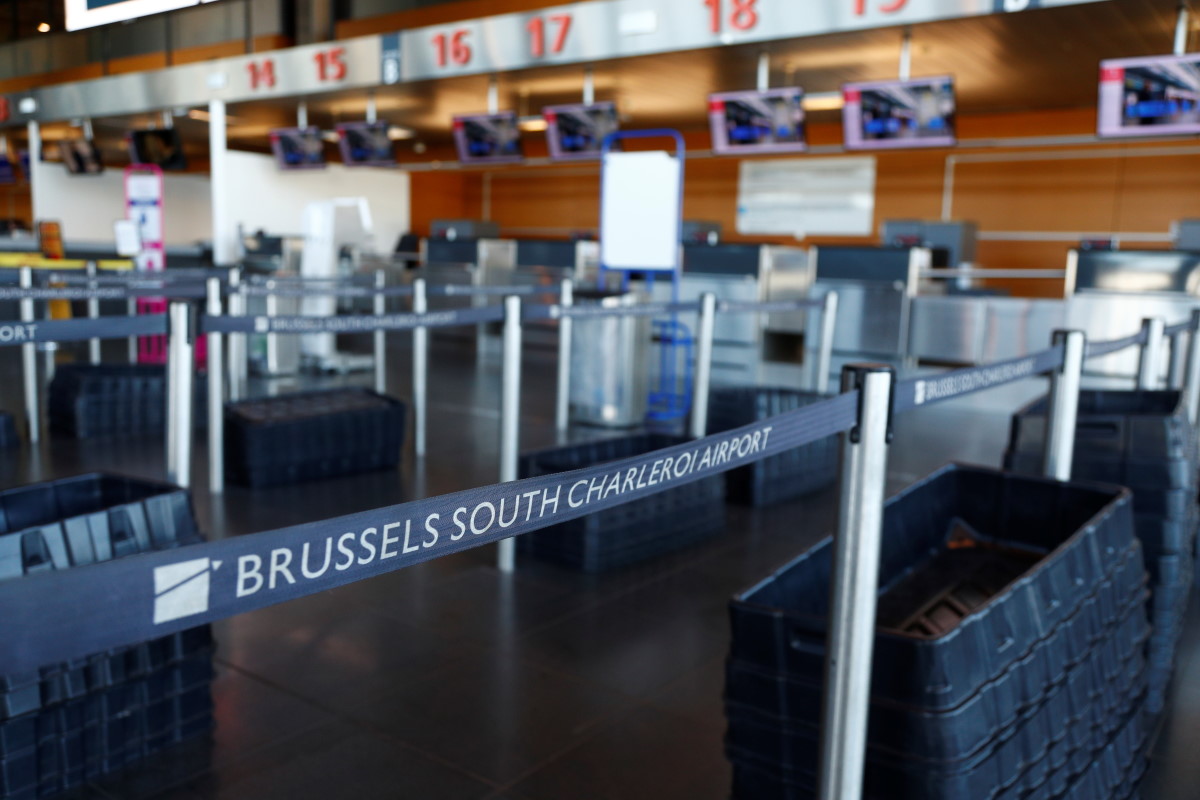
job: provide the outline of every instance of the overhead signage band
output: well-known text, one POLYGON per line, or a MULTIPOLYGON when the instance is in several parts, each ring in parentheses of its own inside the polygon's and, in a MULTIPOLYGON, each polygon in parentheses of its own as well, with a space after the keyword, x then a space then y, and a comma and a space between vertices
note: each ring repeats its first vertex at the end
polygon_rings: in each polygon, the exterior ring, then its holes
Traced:
POLYGON ((594 0, 527 12, 505 14, 381 35, 361 37, 47 87, 20 94, 11 122, 45 121, 146 112, 166 108, 207 105, 211 101, 242 102, 403 83, 463 75, 490 73, 803 37, 1104 1, 1100 0, 820 0, 594 0))

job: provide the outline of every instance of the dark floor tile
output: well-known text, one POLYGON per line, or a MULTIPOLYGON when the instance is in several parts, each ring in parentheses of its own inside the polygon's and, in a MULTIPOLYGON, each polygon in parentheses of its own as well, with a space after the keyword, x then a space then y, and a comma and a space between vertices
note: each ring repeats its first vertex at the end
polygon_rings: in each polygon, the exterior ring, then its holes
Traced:
POLYGON ((725 670, 726 656, 723 654, 712 659, 669 684, 650 698, 651 705, 674 714, 694 720, 705 725, 725 725, 723 698, 725 686, 725 670))
POLYGON ((384 692, 397 683, 418 680, 462 658, 477 653, 480 648, 448 632, 445 636, 341 600, 331 592, 227 619, 216 626, 221 646, 221 658, 248 674, 291 691, 327 708, 359 703, 384 692))
POLYGON ((568 614, 580 607, 580 598, 565 586, 540 580, 522 573, 506 574, 499 572, 494 566, 474 563, 452 577, 424 588, 413 603, 398 603, 388 595, 386 584, 383 591, 374 594, 373 606, 382 613, 395 616, 407 624, 443 633, 489 643, 510 639, 568 614))
POLYGON ((628 696, 530 664, 498 650, 441 671, 429 680, 399 685, 399 689, 348 712, 352 718, 499 784, 508 783, 538 764, 581 740, 604 720, 633 704, 628 696))
POLYGON ((652 798, 656 800, 727 800, 730 789, 730 773, 722 751, 722 730, 718 727, 700 725, 651 708, 641 708, 602 729, 587 741, 528 776, 513 788, 534 800, 630 800, 634 798, 652 798))
POLYGON ((495 788, 411 750, 342 723, 316 728, 270 747, 236 764, 217 769, 185 785, 183 789, 198 798, 265 800, 272 798, 327 800, 331 798, 421 798, 425 800, 481 800, 495 788))
POLYGON ((721 620, 701 613, 684 613, 655 615, 639 613, 627 602, 612 602, 590 609, 530 634, 513 645, 514 651, 526 660, 634 695, 646 697, 727 648, 727 628, 721 620))

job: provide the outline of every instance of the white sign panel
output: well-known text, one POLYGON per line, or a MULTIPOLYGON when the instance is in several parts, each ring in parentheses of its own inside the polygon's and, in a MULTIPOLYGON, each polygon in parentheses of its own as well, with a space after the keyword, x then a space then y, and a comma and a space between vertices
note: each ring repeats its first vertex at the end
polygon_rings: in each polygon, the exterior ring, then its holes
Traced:
POLYGON ((795 235, 798 239, 811 234, 827 235, 869 236, 873 229, 876 164, 874 156, 825 158, 750 160, 741 162, 739 171, 737 232, 746 235, 795 235))
POLYGON ((600 261, 604 268, 619 270, 674 271, 679 263, 682 173, 680 160, 664 150, 647 152, 608 153, 604 156, 602 172, 600 244, 601 248, 600 261))
POLYGON ((71 31, 128 20, 196 5, 214 0, 66 0, 65 6, 67 31, 71 31))

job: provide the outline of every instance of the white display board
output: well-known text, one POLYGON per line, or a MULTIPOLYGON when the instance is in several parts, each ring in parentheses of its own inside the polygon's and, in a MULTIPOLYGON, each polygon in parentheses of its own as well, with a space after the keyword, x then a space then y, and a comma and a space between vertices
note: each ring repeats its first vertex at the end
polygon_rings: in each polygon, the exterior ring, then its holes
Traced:
POLYGON ((745 235, 793 235, 799 238, 812 234, 825 235, 870 236, 873 230, 876 159, 871 156, 850 157, 770 159, 747 160, 740 163, 736 223, 738 233, 745 235))
POLYGON ((66 28, 71 31, 128 20, 196 5, 215 0, 65 0, 66 28))
POLYGON ((600 244, 600 262, 606 270, 675 271, 679 263, 679 234, 681 219, 682 164, 678 158, 665 151, 617 152, 604 154, 602 170, 600 244))

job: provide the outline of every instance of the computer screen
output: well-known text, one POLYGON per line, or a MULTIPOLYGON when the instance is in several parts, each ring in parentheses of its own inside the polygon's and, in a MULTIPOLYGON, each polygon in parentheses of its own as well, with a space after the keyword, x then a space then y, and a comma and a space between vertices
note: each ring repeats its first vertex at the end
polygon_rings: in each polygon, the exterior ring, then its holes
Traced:
POLYGON ((557 160, 571 160, 599 158, 604 137, 620 128, 615 104, 609 101, 587 105, 583 104, 552 106, 543 109, 543 116, 547 124, 546 134, 550 158, 557 160))
POLYGON ((509 111, 493 114, 457 116, 453 118, 453 133, 460 161, 467 163, 510 163, 522 160, 523 154, 516 112, 509 111))
POLYGON ((394 166, 396 162, 394 142, 389 138, 390 123, 384 122, 364 122, 338 123, 337 130, 342 161, 347 166, 394 166))
POLYGON ((711 94, 709 98, 709 114, 713 151, 718 154, 736 154, 760 152, 798 152, 806 150, 805 115, 802 105, 803 89, 794 87, 760 91, 743 91, 711 94))
POLYGON ((320 169, 326 166, 323 137, 320 130, 316 127, 275 129, 270 132, 271 149, 280 170, 307 169, 320 169))
POLYGON ((1100 63, 1098 118, 1098 134, 1103 137, 1123 137, 1192 134, 1200 133, 1200 52, 1185 55, 1105 60, 1100 63))
POLYGON ((75 175, 93 175, 102 173, 104 168, 100 152, 94 141, 84 138, 77 139, 65 139, 60 142, 60 153, 68 173, 75 175))
POLYGON ((133 163, 155 165, 164 170, 186 170, 187 164, 178 130, 172 129, 161 129, 137 130, 130 133, 130 154, 133 163))
POLYGON ((951 146, 955 144, 956 104, 953 79, 948 76, 902 81, 891 81, 847 84, 843 88, 843 106, 844 144, 846 148, 860 150, 871 149, 951 146))

